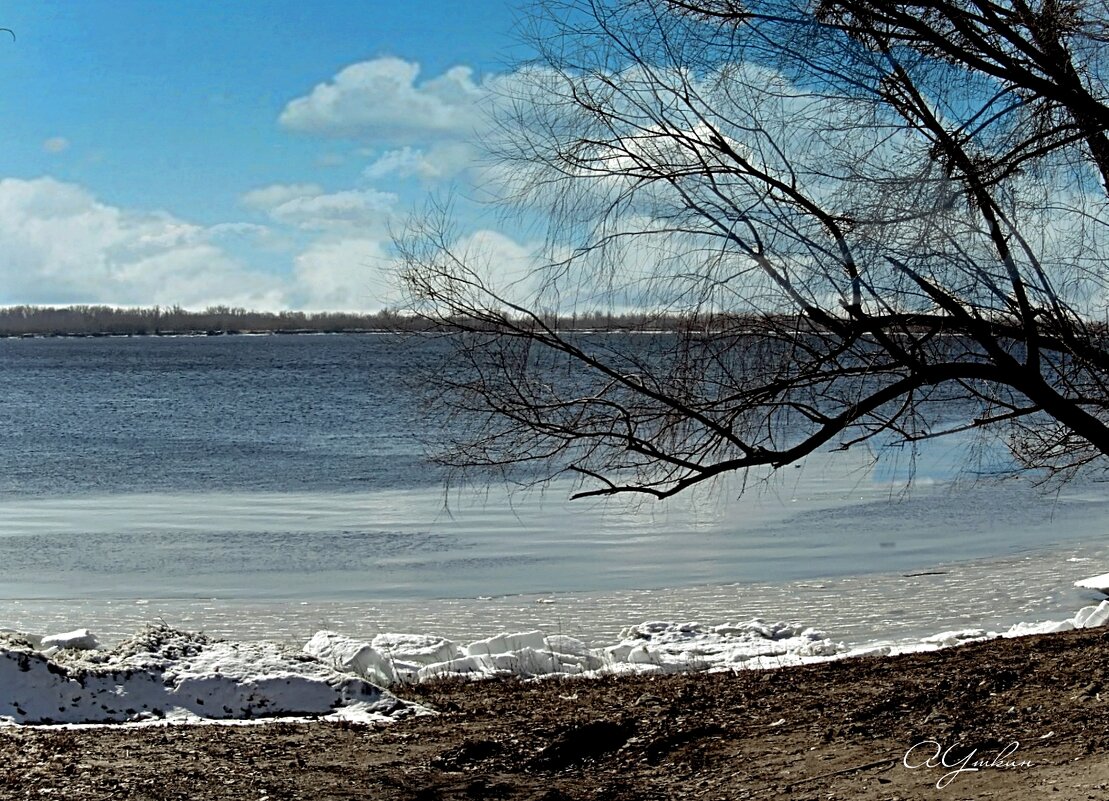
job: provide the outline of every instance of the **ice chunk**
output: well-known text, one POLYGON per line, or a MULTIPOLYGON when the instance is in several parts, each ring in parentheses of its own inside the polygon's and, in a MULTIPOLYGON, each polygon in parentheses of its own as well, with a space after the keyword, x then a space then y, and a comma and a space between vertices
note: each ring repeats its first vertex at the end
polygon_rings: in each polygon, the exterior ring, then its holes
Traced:
POLYGON ((1103 601, 1099 605, 1083 607, 1075 616, 1073 620, 1075 628, 1092 628, 1102 626, 1109 622, 1109 601, 1103 601))
POLYGON ((547 650, 538 650, 531 648, 524 648, 510 653, 494 654, 490 658, 496 669, 507 671, 517 676, 528 677, 563 674, 579 674, 584 671, 597 669, 603 665, 603 661, 593 656, 578 656, 567 654, 561 654, 547 650))
POLYGON ((546 647, 555 652, 563 654, 571 654, 579 656, 591 655, 593 653, 583 641, 567 635, 548 635, 545 639, 546 647))
POLYGON ((966 629, 964 630, 954 630, 941 632, 924 638, 920 642, 948 647, 964 643, 978 641, 985 639, 989 636, 985 630, 981 629, 966 629))
POLYGON ((53 648, 80 650, 94 650, 99 648, 99 643, 95 635, 87 629, 78 629, 73 631, 45 636, 41 639, 40 646, 42 650, 53 648))
POLYGON ((1105 594, 1109 595, 1109 573, 1075 581, 1074 586, 1079 588, 1096 590, 1105 594))
POLYGON ((388 686, 397 683, 397 675, 392 661, 369 644, 349 638, 331 631, 318 631, 302 649, 307 653, 323 662, 343 671, 352 673, 373 683, 388 686))
POLYGON ((608 647, 604 649, 604 653, 609 662, 616 663, 627 662, 630 654, 637 646, 627 642, 608 647))
POLYGON ((801 656, 813 656, 826 657, 835 655, 842 652, 844 648, 841 644, 835 643, 827 639, 818 639, 808 638, 789 652, 801 656))
POLYGON ((624 661, 635 664, 660 664, 660 659, 659 655, 652 651, 645 645, 640 645, 633 648, 628 652, 624 661))
POLYGON ((427 665, 420 668, 417 675, 418 680, 422 682, 436 679, 456 677, 482 678, 509 674, 508 670, 498 669, 489 656, 463 656, 448 661, 427 665))
POLYGON ((850 650, 843 654, 844 658, 865 657, 871 657, 875 656, 880 657, 889 656, 892 652, 892 647, 888 645, 872 645, 857 648, 850 650))
POLYGON ((464 656, 461 648, 455 643, 443 637, 421 634, 382 633, 374 637, 370 644, 374 649, 398 662, 411 663, 418 665, 429 665, 448 661, 464 656))
POLYGON ((1024 622, 1020 622, 1011 626, 1004 636, 1009 637, 1027 636, 1037 634, 1055 633, 1072 630, 1076 627, 1072 620, 1066 620, 1064 621, 1047 621, 1035 623, 1024 622))
POLYGON ((629 672, 629 668, 616 668, 626 664, 632 670, 646 672, 661 672, 734 669, 740 664, 744 667, 757 666, 777 666, 830 657, 846 650, 844 644, 832 642, 819 630, 782 623, 767 623, 759 618, 742 623, 730 623, 707 628, 695 623, 672 623, 652 621, 625 629, 622 633, 624 641, 603 651, 610 663, 605 672, 629 672))
POLYGON ((506 633, 472 642, 465 649, 465 653, 470 656, 501 654, 519 651, 526 648, 541 650, 547 648, 546 635, 541 631, 536 630, 510 634, 506 633))
POLYGON ((42 650, 42 636, 19 631, 7 628, 0 628, 0 647, 15 647, 33 650, 42 650))
MULTIPOLYGON (((795 631, 794 627, 782 622, 770 624, 759 618, 754 618, 746 622, 740 623, 731 623, 719 626, 714 629, 715 633, 725 636, 740 637, 759 637, 770 640, 785 639, 795 636, 795 631)), ((811 628, 806 631, 815 631, 811 628)))

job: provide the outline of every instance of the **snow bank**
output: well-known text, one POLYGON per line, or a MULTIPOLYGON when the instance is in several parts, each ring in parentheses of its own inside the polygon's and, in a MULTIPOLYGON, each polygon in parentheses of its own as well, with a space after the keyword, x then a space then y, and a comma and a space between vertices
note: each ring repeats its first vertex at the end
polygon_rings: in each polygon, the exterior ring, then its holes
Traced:
POLYGON ((779 622, 774 624, 758 619, 709 627, 691 622, 650 621, 624 629, 617 644, 592 649, 580 640, 563 635, 545 635, 540 631, 504 633, 463 645, 423 635, 381 635, 369 643, 354 641, 332 632, 320 632, 305 646, 307 652, 339 669, 349 670, 366 679, 379 682, 420 682, 438 678, 480 679, 501 676, 532 678, 552 676, 597 676, 609 674, 657 674, 783 667, 850 657, 891 655, 934 650, 1001 637, 1012 637, 1100 626, 1109 624, 1109 600, 1080 610, 1069 620, 1016 624, 1003 633, 979 628, 945 631, 907 643, 875 643, 853 648, 832 640, 819 630, 779 622))
POLYGON ((0 723, 108 723, 156 721, 193 722, 307 717, 375 723, 428 711, 399 699, 351 672, 342 671, 295 649, 269 642, 240 643, 212 641, 205 636, 152 626, 111 650, 76 650, 96 640, 90 637, 44 637, 37 649, 30 639, 9 635, 0 638, 0 723), (73 643, 67 650, 46 643, 73 643))
POLYGON ((0 630, 0 723, 88 723, 168 721, 192 722, 304 717, 379 722, 429 711, 401 700, 380 687, 448 677, 479 679, 505 675, 526 678, 717 671, 790 666, 856 656, 879 656, 934 650, 982 640, 1105 626, 1109 621, 1109 600, 1081 609, 1069 620, 1016 624, 1003 633, 977 629, 946 631, 908 643, 875 643, 851 649, 815 629, 759 619, 713 626, 690 622, 650 621, 624 629, 617 643, 595 649, 572 637, 532 631, 501 634, 462 645, 443 638, 418 634, 380 634, 367 643, 332 631, 318 631, 301 650, 270 642, 224 642, 163 627, 151 627, 112 649, 98 649, 95 637, 85 630, 41 637, 0 630))
POLYGON ((665 673, 740 667, 764 667, 797 664, 833 656, 847 651, 845 644, 832 642, 820 631, 779 622, 771 624, 757 618, 743 623, 730 623, 709 628, 696 623, 648 622, 623 630, 621 642, 604 650, 613 671, 665 673))
POLYGON ((305 647, 306 652, 338 669, 351 671, 368 680, 389 684, 388 675, 398 682, 419 682, 437 678, 484 678, 503 675, 525 677, 597 675, 612 673, 671 673, 742 666, 761 667, 801 663, 834 656, 847 650, 843 643, 832 643, 822 632, 758 619, 708 628, 697 623, 647 622, 624 630, 619 643, 594 650, 580 640, 566 635, 546 635, 540 631, 505 633, 461 645, 439 638, 421 639, 421 635, 381 635, 369 643, 353 641, 333 632, 318 632, 305 647))

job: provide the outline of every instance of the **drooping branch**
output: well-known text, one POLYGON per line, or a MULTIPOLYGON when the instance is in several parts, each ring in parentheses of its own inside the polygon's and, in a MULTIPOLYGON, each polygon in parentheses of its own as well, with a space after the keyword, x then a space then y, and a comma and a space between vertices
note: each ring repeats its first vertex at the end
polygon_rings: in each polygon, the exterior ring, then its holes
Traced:
POLYGON ((788 465, 821 448, 909 444, 971 431, 997 434, 1022 465, 1051 472, 1072 470, 1109 454, 1109 324, 1100 323, 1109 291, 1101 257, 1109 230, 1097 184, 1108 174, 1099 151, 1108 118, 1097 65, 1070 44, 1084 35, 1085 17, 1049 16, 1022 3, 947 2, 883 4, 828 0, 813 8, 782 0, 561 0, 536 25, 541 64, 521 74, 500 117, 499 155, 511 169, 504 195, 523 218, 547 222, 546 244, 532 274, 514 286, 497 286, 495 266, 460 247, 448 227, 424 218, 399 242, 413 308, 448 333, 445 359, 431 378, 457 429, 441 458, 457 467, 522 468, 543 479, 569 470, 587 483, 575 497, 635 493, 662 499, 729 471, 788 465), (597 303, 682 321, 668 334, 595 336, 562 330, 551 320, 568 308, 597 303))

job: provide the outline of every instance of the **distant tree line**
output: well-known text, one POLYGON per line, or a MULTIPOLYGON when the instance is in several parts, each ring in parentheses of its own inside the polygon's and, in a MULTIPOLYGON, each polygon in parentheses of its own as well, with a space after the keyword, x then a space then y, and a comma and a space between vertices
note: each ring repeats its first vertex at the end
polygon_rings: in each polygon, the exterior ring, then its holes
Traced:
MULTIPOLYGON (((147 335, 279 333, 343 333, 391 331, 408 332, 430 331, 443 327, 422 317, 387 308, 370 314, 289 311, 267 312, 227 306, 211 306, 199 312, 177 307, 120 308, 94 305, 59 307, 20 305, 0 309, 0 337, 45 336, 126 336, 147 335)), ((646 330, 669 331, 688 327, 692 321, 643 313, 616 313, 592 311, 587 313, 563 315, 548 313, 542 317, 547 324, 563 330, 592 331, 646 330)), ((699 320, 694 325, 716 327, 723 321, 699 320)))
POLYGON ((212 306, 200 311, 187 310, 180 307, 117 308, 108 306, 81 305, 65 307, 22 306, 0 308, 0 336, 36 335, 53 336, 215 334, 269 332, 336 332, 384 329, 393 325, 399 315, 387 310, 371 315, 341 313, 263 312, 227 306, 212 306))

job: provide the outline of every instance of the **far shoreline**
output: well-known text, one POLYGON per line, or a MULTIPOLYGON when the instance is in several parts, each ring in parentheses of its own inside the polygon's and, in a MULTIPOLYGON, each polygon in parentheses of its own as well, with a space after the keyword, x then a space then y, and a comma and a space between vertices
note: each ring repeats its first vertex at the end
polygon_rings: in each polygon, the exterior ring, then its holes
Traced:
POLYGON ((236 336, 284 336, 394 334, 398 333, 396 329, 374 328, 372 329, 319 329, 227 330, 217 330, 189 329, 134 332, 111 332, 107 331, 81 332, 62 331, 14 333, 0 333, 0 339, 68 339, 139 338, 164 338, 185 337, 194 338, 236 336))
MULTIPOLYGON (((449 321, 432 319, 413 312, 386 307, 374 312, 320 311, 256 311, 238 307, 212 306, 200 311, 187 310, 178 306, 135 308, 83 305, 60 307, 21 305, 0 308, 0 338, 93 338, 139 336, 186 336, 348 334, 399 334, 440 333, 457 330, 449 321)), ((575 312, 545 315, 540 322, 553 330, 578 333, 667 333, 690 328, 691 321, 677 316, 657 313, 590 310, 584 313, 575 312)), ((712 328, 750 327, 755 321, 731 315, 717 315, 709 321, 699 321, 697 329, 707 324, 712 328)), ((465 329, 472 324, 458 321, 465 329)), ((484 326, 474 323, 476 330, 484 326)))

